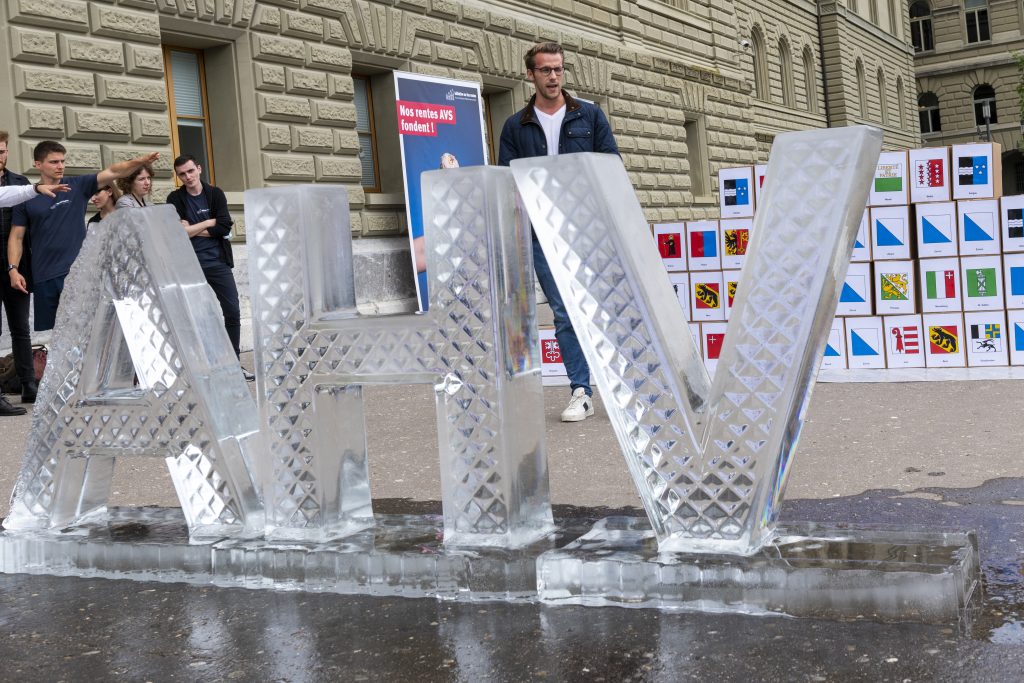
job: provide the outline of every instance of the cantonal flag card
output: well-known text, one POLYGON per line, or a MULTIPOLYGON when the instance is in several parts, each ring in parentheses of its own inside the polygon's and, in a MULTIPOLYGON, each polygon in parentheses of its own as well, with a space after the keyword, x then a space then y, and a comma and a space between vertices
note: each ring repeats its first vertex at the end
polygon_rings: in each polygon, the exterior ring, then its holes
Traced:
POLYGON ((966 358, 964 349, 963 318, 961 313, 939 313, 937 314, 924 314, 922 318, 925 337, 923 342, 927 367, 965 367, 966 358))
POLYGON ((961 311, 962 305, 960 278, 960 260, 956 258, 928 259, 923 258, 918 261, 920 291, 922 307, 922 312, 927 313, 961 311))
POLYGON ((961 258, 961 275, 963 306, 963 311, 994 310, 1000 310, 1005 308, 1003 288, 1003 277, 1001 256, 977 256, 975 257, 961 258))
POLYGON ((924 335, 921 315, 884 316, 884 328, 886 344, 887 362, 889 368, 925 368, 924 335))
POLYGON ((1016 195, 1000 198, 1000 216, 1003 252, 1024 252, 1024 195, 1016 195))
POLYGON ((968 367, 1003 366, 1008 365, 1008 353, 1006 324, 1004 310, 965 313, 965 347, 968 367))
POLYGON ((938 202, 949 201, 951 197, 951 186, 949 176, 950 147, 935 147, 920 149, 910 150, 909 155, 910 190, 912 203, 938 202))
POLYGON ((686 223, 687 257, 690 271, 702 271, 721 270, 720 233, 719 221, 695 221, 686 223))

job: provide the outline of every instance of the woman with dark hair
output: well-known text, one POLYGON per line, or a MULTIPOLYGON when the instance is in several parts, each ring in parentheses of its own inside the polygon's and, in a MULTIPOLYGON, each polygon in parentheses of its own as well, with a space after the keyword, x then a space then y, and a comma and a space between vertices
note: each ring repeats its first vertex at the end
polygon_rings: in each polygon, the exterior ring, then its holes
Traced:
POLYGON ((116 209, 116 202, 120 196, 119 192, 113 184, 109 184, 98 188, 95 194, 93 194, 90 200, 91 204, 97 208, 97 212, 88 220, 88 224, 97 223, 104 219, 116 209))
POLYGON ((153 172, 151 164, 144 164, 127 176, 116 181, 118 188, 123 195, 116 201, 116 208, 141 208, 151 205, 149 196, 152 188, 152 180, 153 172))

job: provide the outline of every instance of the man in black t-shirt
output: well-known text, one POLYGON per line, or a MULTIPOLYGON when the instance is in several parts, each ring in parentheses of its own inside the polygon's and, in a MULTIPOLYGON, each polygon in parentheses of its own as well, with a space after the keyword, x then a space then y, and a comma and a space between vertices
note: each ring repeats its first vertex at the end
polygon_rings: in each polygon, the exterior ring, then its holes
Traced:
MULTIPOLYGON (((202 168, 191 155, 182 155, 174 160, 174 171, 182 186, 168 195, 167 200, 177 210, 181 223, 188 235, 207 282, 217 297, 222 309, 225 327, 236 355, 240 355, 240 309, 237 288, 232 272, 233 258, 228 238, 233 224, 224 191, 201 180, 202 168)), ((252 381, 255 376, 243 369, 247 380, 252 381)))

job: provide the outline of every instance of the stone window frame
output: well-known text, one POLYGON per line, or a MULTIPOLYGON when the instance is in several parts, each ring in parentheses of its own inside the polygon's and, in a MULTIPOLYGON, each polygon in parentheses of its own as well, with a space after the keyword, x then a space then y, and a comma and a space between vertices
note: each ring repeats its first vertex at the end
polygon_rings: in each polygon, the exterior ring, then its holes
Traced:
POLYGON ((998 123, 996 103, 996 93, 994 87, 987 83, 980 83, 972 89, 972 99, 974 110, 975 126, 985 126, 985 121, 983 117, 982 107, 984 102, 990 102, 990 117, 989 124, 993 125, 998 123))
POLYGON ((895 0, 888 0, 887 4, 890 32, 893 36, 898 37, 901 35, 899 21, 899 15, 896 8, 895 0))
POLYGON ((803 52, 802 58, 803 63, 805 87, 807 102, 807 111, 815 114, 819 113, 817 90, 816 66, 813 52, 810 46, 805 46, 803 52))
POLYGON ((906 117, 905 96, 906 98, 905 88, 902 76, 898 76, 896 80, 896 85, 898 112, 898 121, 899 125, 902 130, 906 130, 906 117))
POLYGON ((934 51, 934 37, 932 23, 932 14, 930 4, 927 0, 918 0, 910 4, 909 13, 911 32, 911 42, 915 53, 934 51), (917 13, 914 12, 917 7, 917 13))
POLYGON ((705 114, 694 111, 687 110, 683 112, 684 118, 683 128, 686 135, 687 159, 691 184, 690 190, 695 204, 713 203, 713 189, 711 179, 710 158, 707 137, 707 123, 705 114))
POLYGON ((793 72, 791 52, 788 40, 784 35, 778 39, 778 49, 780 57, 780 63, 779 68, 781 88, 782 101, 784 105, 791 108, 795 106, 795 89, 793 77, 793 72))
POLYGON ((933 91, 928 91, 920 94, 918 99, 919 121, 922 135, 941 132, 941 108, 938 96, 933 91))
MULTIPOLYGON (((355 130, 361 142, 365 139, 369 140, 372 165, 373 184, 367 186, 364 182, 365 178, 361 178, 360 183, 366 193, 379 193, 381 189, 379 158, 373 100, 373 95, 370 76, 352 72, 353 86, 353 104, 357 112, 355 130), (356 86, 357 81, 365 83, 365 105, 360 101, 359 90, 356 86), (359 123, 361 106, 365 108, 365 116, 369 124, 362 129, 359 123)), ((360 163, 363 148, 360 143, 360 163)))
POLYGON ((871 23, 877 26, 879 25, 879 17, 878 6, 877 4, 878 0, 867 0, 868 8, 868 18, 871 23))
POLYGON ((857 107, 858 115, 862 118, 867 118, 867 100, 866 73, 862 59, 858 57, 855 64, 855 75, 857 91, 857 107))
POLYGON ((879 68, 876 73, 876 79, 879 96, 880 114, 880 120, 882 124, 887 125, 890 123, 887 82, 883 69, 879 68))
POLYGON ((756 98, 765 101, 770 101, 770 80, 768 74, 768 64, 766 43, 764 35, 760 27, 755 26, 751 33, 751 40, 753 63, 753 72, 756 98))
POLYGON ((215 179, 215 169, 216 165, 213 150, 212 129, 210 117, 210 107, 208 95, 205 59, 204 50, 196 48, 179 46, 170 43, 166 43, 161 46, 163 51, 164 71, 167 93, 167 111, 170 122, 171 142, 172 151, 175 158, 181 154, 177 122, 180 117, 192 120, 201 120, 203 124, 206 159, 203 169, 208 177, 206 181, 212 185, 216 184, 215 179), (171 52, 187 52, 196 54, 199 68, 201 99, 203 111, 203 117, 186 116, 180 115, 176 112, 171 52))
POLYGON ((963 0, 964 14, 965 39, 967 44, 972 44, 991 41, 991 30, 987 0, 963 0), (974 36, 972 41, 972 27, 974 36))

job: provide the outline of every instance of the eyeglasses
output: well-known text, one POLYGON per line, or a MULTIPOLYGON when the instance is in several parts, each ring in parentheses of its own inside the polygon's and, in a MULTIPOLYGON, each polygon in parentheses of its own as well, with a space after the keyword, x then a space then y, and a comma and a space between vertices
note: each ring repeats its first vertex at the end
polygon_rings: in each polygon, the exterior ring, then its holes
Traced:
POLYGON ((532 68, 532 70, 539 73, 545 77, 549 76, 553 73, 558 76, 562 75, 564 71, 564 67, 545 67, 532 68))

